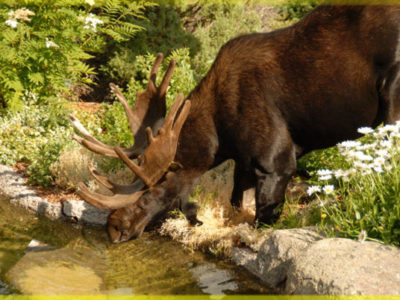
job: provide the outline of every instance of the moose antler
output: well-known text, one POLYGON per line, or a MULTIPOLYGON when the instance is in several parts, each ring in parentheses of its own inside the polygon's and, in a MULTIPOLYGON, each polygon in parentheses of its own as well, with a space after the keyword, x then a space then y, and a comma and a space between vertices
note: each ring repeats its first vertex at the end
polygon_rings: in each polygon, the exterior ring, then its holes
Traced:
POLYGON ((149 147, 144 151, 144 159, 141 167, 132 162, 121 148, 117 147, 116 146, 115 151, 118 155, 125 163, 147 186, 151 187, 159 181, 167 171, 173 161, 176 153, 179 135, 183 125, 189 113, 191 105, 190 100, 186 100, 177 119, 175 120, 176 115, 184 100, 183 94, 179 94, 171 108, 167 116, 163 127, 159 129, 158 136, 154 137, 152 131, 149 127, 146 130, 149 147))
MULTIPOLYGON (((136 94, 136 100, 135 105, 132 109, 128 104, 127 101, 117 86, 111 83, 110 86, 113 91, 121 103, 124 109, 129 122, 131 131, 134 137, 135 146, 127 148, 122 148, 125 154, 130 158, 134 158, 143 153, 147 143, 145 129, 150 126, 155 133, 160 126, 166 112, 166 91, 170 82, 176 62, 172 59, 159 87, 157 87, 156 82, 157 73, 160 65, 163 59, 163 55, 159 53, 154 62, 149 77, 147 89, 136 94)), ((112 157, 118 157, 112 146, 107 145, 101 142, 91 135, 79 121, 71 115, 69 117, 73 125, 83 138, 77 135, 72 136, 76 141, 93 152, 112 157)))
POLYGON ((130 185, 124 186, 113 183, 105 177, 100 175, 90 164, 89 169, 94 178, 108 189, 113 192, 113 196, 107 196, 92 192, 80 181, 78 195, 89 203, 98 208, 111 210, 127 206, 136 202, 143 194, 149 188, 155 185, 164 175, 168 170, 175 156, 177 148, 178 140, 182 127, 188 116, 190 110, 191 102, 187 99, 183 105, 184 98, 183 94, 179 94, 171 108, 166 118, 164 125, 158 130, 158 134, 155 138, 150 127, 146 127, 146 132, 149 146, 145 151, 142 166, 138 166, 129 158, 124 149, 117 147, 114 148, 115 152, 140 179, 130 185), (176 115, 182 106, 178 118, 176 115))

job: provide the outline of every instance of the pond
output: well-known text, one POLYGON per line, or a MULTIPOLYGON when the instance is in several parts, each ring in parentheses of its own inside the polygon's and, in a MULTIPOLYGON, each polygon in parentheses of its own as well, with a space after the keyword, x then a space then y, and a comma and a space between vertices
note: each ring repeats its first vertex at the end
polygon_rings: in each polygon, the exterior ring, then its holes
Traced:
POLYGON ((175 242, 152 233, 146 233, 139 239, 116 245, 109 243, 104 229, 95 229, 58 221, 53 221, 33 215, 20 208, 12 206, 5 199, 0 199, 0 294, 148 294, 264 294, 272 292, 262 286, 256 278, 232 264, 222 261, 199 252, 186 250, 175 242))

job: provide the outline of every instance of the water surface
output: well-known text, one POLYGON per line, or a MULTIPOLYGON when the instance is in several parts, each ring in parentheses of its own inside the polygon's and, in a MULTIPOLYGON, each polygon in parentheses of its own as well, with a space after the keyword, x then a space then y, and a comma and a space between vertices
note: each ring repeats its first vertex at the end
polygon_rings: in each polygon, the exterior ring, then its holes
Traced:
POLYGON ((258 280, 245 271, 232 264, 218 260, 199 252, 186 250, 175 242, 152 233, 145 233, 142 238, 118 245, 110 244, 104 229, 89 228, 58 221, 52 221, 32 215, 20 208, 12 206, 5 200, 0 199, 0 294, 14 293, 33 294, 196 294, 257 294, 271 292, 260 284, 258 280), (37 240, 45 244, 37 245, 37 240))

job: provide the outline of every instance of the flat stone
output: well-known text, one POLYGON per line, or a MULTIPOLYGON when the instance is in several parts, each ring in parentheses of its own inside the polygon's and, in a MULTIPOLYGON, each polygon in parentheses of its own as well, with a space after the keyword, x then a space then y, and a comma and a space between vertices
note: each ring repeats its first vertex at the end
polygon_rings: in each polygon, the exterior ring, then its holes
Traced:
POLYGON ((347 239, 335 238, 321 240, 314 243, 297 256, 293 258, 293 262, 290 267, 287 273, 288 277, 286 282, 285 293, 290 294, 319 294, 352 295, 356 294, 369 295, 396 295, 400 294, 400 249, 393 247, 373 242, 359 242, 347 239))
POLYGON ((67 200, 63 202, 63 210, 64 215, 70 218, 74 218, 81 222, 96 225, 105 225, 107 222, 107 218, 110 213, 109 211, 100 210, 95 207, 84 201, 76 200, 67 200))

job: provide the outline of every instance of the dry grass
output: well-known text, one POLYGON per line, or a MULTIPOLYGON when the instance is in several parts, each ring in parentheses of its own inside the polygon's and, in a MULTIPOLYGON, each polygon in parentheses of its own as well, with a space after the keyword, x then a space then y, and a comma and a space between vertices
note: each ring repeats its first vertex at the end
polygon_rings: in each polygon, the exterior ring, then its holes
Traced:
POLYGON ((191 249, 198 249, 211 252, 215 254, 230 257, 233 246, 244 244, 257 251, 269 233, 265 231, 261 233, 254 228, 253 224, 255 212, 254 199, 254 191, 246 191, 244 199, 244 204, 242 210, 233 210, 230 204, 230 198, 233 186, 233 162, 228 162, 206 173, 200 180, 199 184, 195 190, 192 197, 199 205, 198 217, 204 225, 195 227, 189 225, 186 219, 181 215, 177 218, 170 218, 165 221, 160 230, 160 234, 169 236, 191 249))
POLYGON ((55 178, 55 185, 59 187, 70 191, 75 190, 79 182, 83 182, 87 184, 90 189, 99 193, 108 194, 110 190, 108 190, 94 180, 87 167, 89 163, 93 165, 101 175, 104 175, 112 181, 121 184, 127 184, 132 182, 134 175, 130 170, 126 168, 112 172, 106 173, 99 167, 104 159, 102 156, 93 153, 82 147, 74 148, 63 153, 59 158, 57 162, 53 163, 50 167, 52 174, 55 178))

